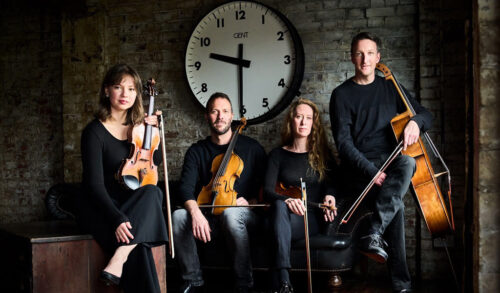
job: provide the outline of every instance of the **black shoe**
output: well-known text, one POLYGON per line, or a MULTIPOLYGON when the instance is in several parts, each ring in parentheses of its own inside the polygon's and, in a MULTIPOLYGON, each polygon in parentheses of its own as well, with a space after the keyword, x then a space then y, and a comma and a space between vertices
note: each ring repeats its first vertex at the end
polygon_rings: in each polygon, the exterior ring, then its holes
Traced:
POLYGON ((100 275, 100 280, 104 282, 107 286, 114 285, 119 285, 120 281, 120 277, 118 277, 112 274, 105 271, 102 271, 100 275))
POLYGON ((189 282, 185 282, 181 288, 180 292, 183 293, 188 293, 203 292, 203 285, 196 285, 193 283, 189 282))
POLYGON ((293 287, 289 283, 285 281, 286 282, 282 282, 281 284, 280 291, 279 289, 278 293, 292 293, 294 292, 293 287))
POLYGON ((251 291, 249 287, 245 286, 241 286, 241 287, 236 288, 235 293, 250 293, 251 291))
POLYGON ((385 263, 388 257, 388 255, 384 249, 384 245, 387 246, 387 243, 382 239, 381 235, 377 234, 371 234, 360 238, 359 248, 362 253, 374 260, 380 263, 385 263))
POLYGON ((399 290, 393 292, 400 293, 411 293, 412 292, 411 289, 402 289, 400 290, 399 290))

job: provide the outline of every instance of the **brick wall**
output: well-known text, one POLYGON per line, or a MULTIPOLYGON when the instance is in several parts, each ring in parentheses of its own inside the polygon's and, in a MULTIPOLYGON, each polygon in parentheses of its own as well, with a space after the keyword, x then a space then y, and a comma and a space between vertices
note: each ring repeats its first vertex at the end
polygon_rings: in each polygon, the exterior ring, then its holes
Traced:
MULTIPOLYGON (((50 175, 35 179, 37 183, 28 185, 33 189, 38 183, 42 188, 19 191, 27 202, 1 201, 0 214, 14 216, 19 222, 31 207, 33 218, 43 218, 44 214, 41 199, 48 186, 64 178, 67 183, 81 181, 80 134, 96 109, 100 81, 107 68, 118 62, 126 62, 136 68, 144 79, 152 75, 157 79, 161 94, 156 103, 167 119, 167 152, 169 164, 170 179, 179 179, 184 153, 191 143, 208 135, 208 130, 203 120, 201 109, 190 93, 184 77, 184 52, 187 40, 198 19, 224 1, 206 0, 172 1, 106 0, 82 0, 63 5, 60 16, 50 10, 34 10, 38 23, 47 22, 50 32, 36 35, 54 38, 49 41, 37 39, 29 44, 39 43, 38 47, 30 48, 25 58, 34 59, 32 69, 46 80, 54 76, 53 84, 34 84, 29 89, 30 93, 42 88, 50 90, 51 112, 41 112, 36 118, 47 122, 38 131, 52 133, 47 149, 59 151, 45 154, 39 164, 46 166, 50 175), (12 208, 21 206, 17 211, 12 208)), ((431 135, 442 149, 454 177, 454 199, 460 211, 463 196, 464 168, 464 145, 459 144, 464 135, 464 97, 460 63, 463 53, 463 36, 458 32, 463 28, 466 6, 450 1, 382 0, 288 1, 282 0, 260 1, 282 11, 296 27, 303 40, 306 60, 304 78, 301 89, 302 96, 314 100, 320 107, 325 125, 329 127, 328 106, 331 90, 353 74, 353 66, 349 59, 350 40, 355 33, 367 30, 377 34, 384 40, 381 49, 382 60, 397 76, 399 80, 436 115, 436 123, 431 135), (459 143, 448 148, 451 142, 459 143)), ((442 249, 436 249, 422 222, 422 277, 427 278, 442 274, 447 268, 442 249)), ((272 120, 249 128, 245 133, 260 141, 268 151, 279 143, 278 134, 283 117, 280 115, 272 120)), ((408 258, 411 272, 416 272, 417 247, 415 205, 410 195, 405 198, 406 209, 408 258)), ((13 40, 21 44, 28 43, 15 24, 17 13, 3 11, 13 24, 6 22, 9 34, 0 38, 4 46, 13 40)), ((21 185, 18 175, 9 189, 2 183, 1 196, 17 192, 14 186, 21 185)), ((28 148, 24 157, 36 151, 34 134, 24 138, 28 148)), ((7 64, 18 62, 19 50, 7 49, 7 64)), ((385 275, 385 266, 370 265, 369 275, 385 275)), ((3 147, 11 144, 2 142, 2 159, 10 163, 9 154, 3 147)), ((8 78, 14 78, 10 68, 4 67, 0 72, 8 78)), ((7 133, 7 124, 3 118, 0 127, 1 134, 7 133)), ((2 118, 14 110, 1 108, 2 118)), ((35 95, 29 102, 34 104, 42 95, 35 95)), ((20 172, 18 166, 12 165, 12 172, 20 172)), ((15 99, 7 96, 8 103, 15 104, 15 99)), ((451 244, 460 245, 461 240, 457 238, 451 244)), ((457 225, 463 222, 459 211, 457 225)), ((21 127, 32 131, 28 124, 21 127)), ((0 220, 9 221, 4 215, 0 220)))
POLYGON ((478 219, 476 228, 479 232, 476 236, 475 248, 477 248, 475 263, 478 269, 476 277, 478 292, 500 292, 500 254, 498 249, 500 242, 500 195, 500 182, 498 178, 500 171, 499 163, 500 157, 500 144, 498 128, 500 124, 500 105, 499 101, 500 89, 499 83, 500 77, 500 43, 498 37, 500 33, 500 4, 496 1, 478 0, 477 5, 477 25, 478 37, 476 41, 477 81, 477 86, 478 124, 478 177, 477 186, 474 186, 476 198, 476 215, 478 219))
POLYGON ((16 222, 37 220, 44 217, 45 211, 43 200, 45 194, 52 184, 63 181, 62 147, 63 143, 61 108, 61 69, 60 16, 58 8, 47 5, 17 1, 3 1, 0 5, 0 22, 1 26, 0 46, 1 50, 0 89, 2 104, 0 108, 0 178, 0 222, 16 222))

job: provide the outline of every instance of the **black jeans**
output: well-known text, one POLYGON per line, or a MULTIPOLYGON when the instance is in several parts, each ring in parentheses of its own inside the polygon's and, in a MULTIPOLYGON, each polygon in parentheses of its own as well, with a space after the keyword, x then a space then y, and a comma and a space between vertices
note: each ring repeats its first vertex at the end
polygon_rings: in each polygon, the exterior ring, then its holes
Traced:
MULTIPOLYGON (((304 221, 304 217, 296 215, 291 211, 283 200, 276 200, 272 206, 272 218, 273 236, 274 234, 276 248, 275 249, 276 255, 274 264, 276 269, 287 269, 291 268, 290 258, 291 246, 292 241, 296 241, 305 238, 304 221)), ((308 220, 309 235, 311 236, 317 234, 319 230, 316 218, 314 213, 309 213, 308 220)))
MULTIPOLYGON (((399 155, 388 167, 385 172, 387 176, 381 187, 374 186, 366 199, 374 212, 371 218, 370 224, 367 235, 376 233, 382 235, 384 239, 388 242, 388 253, 389 257, 387 262, 391 277, 393 290, 407 289, 411 288, 411 280, 407 265, 406 258, 404 218, 404 207, 403 198, 407 191, 412 177, 415 171, 415 159, 405 155, 399 155)), ((357 197, 372 178, 358 178, 351 181, 351 186, 357 197)), ((377 167, 381 167, 389 155, 383 155, 372 160, 377 167)))

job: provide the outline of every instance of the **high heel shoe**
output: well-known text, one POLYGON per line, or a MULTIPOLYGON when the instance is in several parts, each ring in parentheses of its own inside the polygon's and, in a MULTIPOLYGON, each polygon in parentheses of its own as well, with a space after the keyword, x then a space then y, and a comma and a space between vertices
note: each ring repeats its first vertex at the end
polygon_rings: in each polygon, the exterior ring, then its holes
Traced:
POLYGON ((118 277, 114 275, 103 270, 100 275, 100 280, 104 282, 107 286, 114 285, 119 285, 120 281, 120 277, 118 277))

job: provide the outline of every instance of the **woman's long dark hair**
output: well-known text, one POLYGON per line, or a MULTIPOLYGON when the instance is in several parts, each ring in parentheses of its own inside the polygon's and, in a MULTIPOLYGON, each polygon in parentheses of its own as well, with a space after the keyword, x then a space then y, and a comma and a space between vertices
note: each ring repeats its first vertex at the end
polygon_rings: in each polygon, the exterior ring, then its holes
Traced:
POLYGON ((144 111, 142 99, 142 83, 139 74, 131 67, 125 64, 117 64, 109 69, 104 78, 100 89, 99 100, 99 108, 95 116, 102 121, 105 121, 111 117, 111 109, 110 98, 106 96, 105 89, 110 86, 120 84, 125 75, 129 75, 133 78, 136 92, 137 94, 135 101, 132 107, 127 110, 125 125, 135 125, 143 122, 144 115, 144 111))

